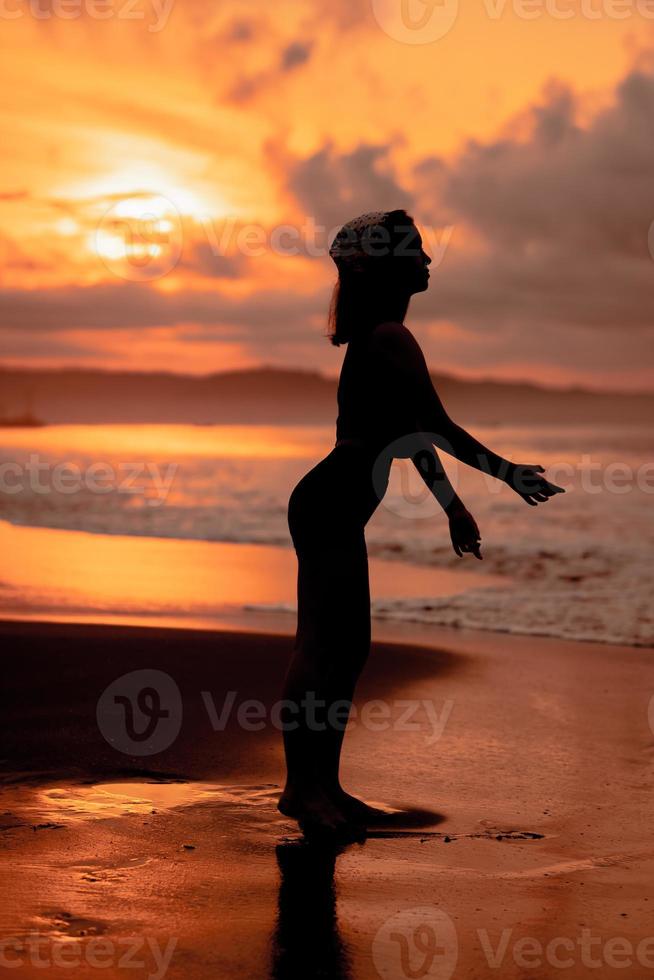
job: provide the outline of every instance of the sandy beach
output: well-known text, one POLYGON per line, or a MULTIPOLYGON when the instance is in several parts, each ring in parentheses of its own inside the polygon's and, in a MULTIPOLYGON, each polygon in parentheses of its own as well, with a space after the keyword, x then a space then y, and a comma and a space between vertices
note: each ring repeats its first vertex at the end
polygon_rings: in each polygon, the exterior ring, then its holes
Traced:
POLYGON ((0 980, 602 980, 654 980, 654 588, 654 141, 654 0, 372 0, 368 1, 0 0, 0 100, 4 138, 0 178, 0 980))
POLYGON ((358 714, 346 737, 346 788, 401 810, 390 825, 338 853, 309 846, 275 807, 284 768, 273 710, 293 639, 283 634, 36 622, 3 622, 2 871, 5 901, 1 923, 2 955, 15 976, 39 976, 45 964, 58 976, 123 976, 131 956, 131 975, 147 977, 522 977, 649 976, 654 948, 650 886, 654 856, 647 829, 651 785, 652 732, 648 722, 651 654, 649 650, 416 627, 377 627, 374 649, 357 697, 358 714), (128 676, 140 670, 175 709, 137 755, 125 744, 125 713, 108 711, 106 690, 136 691, 128 676))

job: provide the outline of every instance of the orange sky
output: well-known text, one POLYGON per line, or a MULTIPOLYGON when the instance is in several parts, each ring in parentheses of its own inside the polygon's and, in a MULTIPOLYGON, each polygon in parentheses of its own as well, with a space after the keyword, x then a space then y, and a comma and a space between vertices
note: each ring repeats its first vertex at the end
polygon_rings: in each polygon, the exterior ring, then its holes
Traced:
POLYGON ((401 23, 401 0, 271 3, 229 0, 213 6, 199 0, 0 0, 0 106, 5 147, 0 165, 1 357, 4 364, 70 364, 201 372, 262 363, 304 366, 335 373, 342 357, 322 336, 333 267, 324 253, 327 231, 362 210, 405 206, 415 215, 439 263, 429 293, 415 299, 408 322, 422 343, 432 368, 465 374, 618 387, 653 386, 654 263, 647 244, 654 208, 652 119, 654 112, 654 2, 640 0, 494 0, 475 2, 404 0, 414 26, 401 23))

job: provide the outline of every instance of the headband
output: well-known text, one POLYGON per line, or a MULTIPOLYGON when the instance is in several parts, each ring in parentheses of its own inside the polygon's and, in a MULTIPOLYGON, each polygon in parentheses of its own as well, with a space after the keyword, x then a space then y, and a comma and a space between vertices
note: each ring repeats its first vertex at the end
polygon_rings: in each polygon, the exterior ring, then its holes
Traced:
POLYGON ((371 249, 366 247, 371 238, 371 231, 384 223, 391 212, 387 211, 376 211, 363 214, 345 223, 336 235, 328 252, 337 265, 341 263, 357 265, 365 258, 375 253, 371 249))

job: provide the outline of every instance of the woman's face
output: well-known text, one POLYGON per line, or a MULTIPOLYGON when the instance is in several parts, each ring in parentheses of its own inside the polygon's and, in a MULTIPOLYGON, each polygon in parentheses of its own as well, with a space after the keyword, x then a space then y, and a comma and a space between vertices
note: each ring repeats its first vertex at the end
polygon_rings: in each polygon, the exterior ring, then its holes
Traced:
POLYGON ((428 267, 432 261, 430 256, 424 251, 421 235, 416 227, 414 233, 400 249, 400 253, 403 268, 402 272, 410 294, 428 290, 430 273, 428 267))

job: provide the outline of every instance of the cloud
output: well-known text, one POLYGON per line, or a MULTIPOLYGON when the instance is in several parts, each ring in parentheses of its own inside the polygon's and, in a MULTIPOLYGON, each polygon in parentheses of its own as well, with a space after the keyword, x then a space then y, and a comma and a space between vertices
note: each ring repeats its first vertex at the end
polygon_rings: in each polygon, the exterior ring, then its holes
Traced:
POLYGON ((240 44, 245 42, 249 42, 255 39, 258 33, 258 27, 257 22, 251 19, 237 19, 229 24, 221 36, 221 40, 225 43, 233 43, 240 44))
POLYGON ((280 66, 283 71, 289 71, 307 62, 310 58, 313 45, 310 43, 306 43, 295 41, 287 46, 282 53, 280 66))
POLYGON ((393 172, 389 156, 390 146, 361 144, 350 152, 338 153, 330 141, 314 153, 303 159, 292 158, 277 146, 269 145, 269 158, 284 181, 285 190, 292 196, 303 211, 328 228, 337 228, 355 215, 371 210, 403 208, 410 210, 414 207, 414 196, 399 183, 393 172))
POLYGON ((274 90, 280 81, 288 74, 295 71, 309 62, 313 51, 313 42, 295 40, 285 45, 277 57, 277 64, 269 68, 253 72, 249 74, 241 74, 230 88, 227 97, 228 101, 239 104, 247 102, 253 99, 263 90, 274 90))
MULTIPOLYGON (((407 101, 407 118, 392 116, 392 125, 363 140, 362 101, 343 106, 343 122, 315 109, 316 125, 300 112, 300 96, 313 107, 319 93, 309 83, 322 75, 328 48, 313 4, 287 19, 257 3, 236 17, 234 7, 209 14, 199 35, 180 35, 180 46, 191 45, 193 72, 210 77, 201 89, 211 103, 195 102, 193 87, 162 87, 162 99, 151 97, 150 87, 131 86, 129 98, 110 86, 74 94, 79 126, 69 131, 71 147, 93 135, 93 151, 121 164, 160 151, 151 136, 166 134, 165 164, 191 189, 195 180, 225 190, 225 204, 255 223, 260 206, 267 243, 272 220, 296 225, 306 215, 331 232, 358 212, 403 206, 424 226, 455 229, 441 265, 435 268, 430 291, 414 299, 410 316, 435 368, 445 360, 449 369, 501 372, 508 365, 529 365, 533 377, 555 364, 581 376, 589 370, 639 372, 654 348, 654 262, 648 250, 648 233, 654 217, 654 143, 650 136, 654 107, 654 73, 644 60, 620 82, 606 106, 590 116, 582 97, 568 86, 554 82, 496 138, 470 141, 451 157, 414 151, 410 127, 418 109, 407 101), (103 143, 90 125, 93 110, 100 126, 116 132, 116 142, 103 143), (226 85, 238 106, 223 104, 226 85), (261 105, 247 103, 261 92, 261 105), (135 132, 149 142, 131 142, 135 132)), ((323 253, 313 264, 266 255, 254 262, 239 254, 217 254, 200 227, 185 235, 175 292, 114 280, 95 286, 47 288, 54 279, 50 239, 80 262, 54 265, 58 283, 108 274, 104 268, 91 268, 86 234, 96 229, 100 205, 113 203, 112 195, 68 201, 72 181, 51 181, 28 192, 33 215, 15 251, 0 240, 0 249, 14 264, 11 285, 42 284, 39 293, 17 288, 0 292, 0 314, 8 329, 40 332, 45 343, 67 330, 146 330, 188 328, 188 345, 224 330, 261 351, 300 348, 313 324, 324 318, 333 266, 323 253), (80 241, 47 233, 68 213, 80 222, 80 241)), ((363 72, 359 49, 344 47, 327 86, 352 77, 352 91, 365 100, 378 65, 372 58, 363 72)), ((340 0, 323 15, 329 32, 352 16, 352 27, 370 22, 371 12, 340 0)), ((7 214, 22 197, 26 178, 17 165, 4 180, 7 214)), ((422 127, 419 146, 441 146, 439 97, 434 97, 433 133, 422 127)), ((94 155, 85 146, 81 175, 95 171, 94 155)), ((415 103, 422 114, 430 103, 428 94, 415 103)), ((115 194, 115 201, 139 196, 137 191, 115 194)), ((146 60, 143 78, 153 69, 146 60)))
POLYGON ((210 242, 203 240, 194 240, 196 241, 185 242, 180 260, 175 267, 176 271, 189 270, 202 277, 220 279, 237 279, 245 273, 246 260, 240 256, 231 256, 219 254, 210 242))
POLYGON ((307 158, 294 158, 274 144, 269 150, 286 191, 304 212, 331 230, 358 212, 385 207, 406 207, 439 245, 444 224, 454 229, 441 266, 434 268, 430 292, 414 300, 411 316, 432 326, 425 347, 433 365, 447 352, 448 362, 476 368, 525 364, 557 367, 582 377, 592 370, 627 374, 630 362, 636 371, 654 352, 654 260, 647 243, 654 245, 654 180, 654 150, 650 122, 654 115, 654 74, 635 69, 622 80, 608 105, 582 124, 579 98, 566 86, 550 82, 539 101, 526 110, 527 131, 487 142, 471 141, 452 159, 426 156, 414 164, 409 189, 393 170, 390 147, 364 144, 342 154, 329 141, 307 158), (439 332, 437 324, 447 325, 451 332, 439 332))
POLYGON ((12 202, 27 200, 30 196, 27 191, 23 190, 18 191, 10 191, 0 192, 0 202, 12 202))
POLYGON ((543 102, 531 108, 531 132, 527 140, 505 139, 485 144, 471 142, 455 160, 425 159, 416 171, 423 184, 430 179, 440 215, 454 225, 452 244, 436 277, 429 303, 423 305, 425 315, 441 316, 480 331, 517 323, 532 327, 654 328, 654 262, 648 247, 648 232, 654 217, 654 148, 650 123, 654 115, 654 77, 637 70, 628 75, 616 90, 614 102, 584 126, 576 122, 577 104, 571 91, 552 85, 543 102))
POLYGON ((243 339, 252 334, 264 333, 269 344, 278 338, 300 337, 306 330, 309 319, 324 312, 327 302, 327 292, 322 290, 307 294, 290 293, 286 290, 260 290, 246 297, 231 297, 212 290, 182 290, 175 292, 164 292, 144 283, 110 282, 83 287, 67 286, 34 290, 14 289, 0 289, 0 319, 4 329, 29 331, 33 334, 73 330, 126 330, 194 324, 201 328, 231 328, 225 331, 230 337, 243 339))

